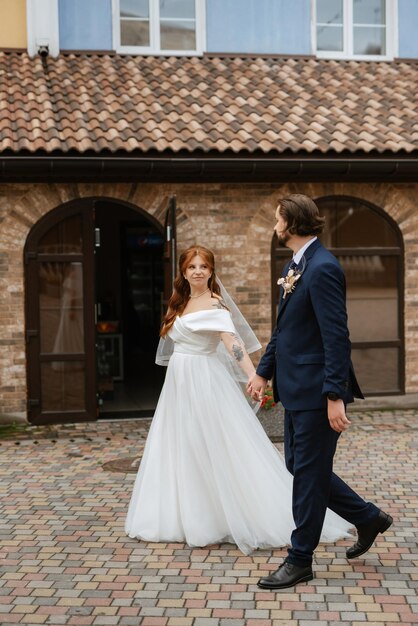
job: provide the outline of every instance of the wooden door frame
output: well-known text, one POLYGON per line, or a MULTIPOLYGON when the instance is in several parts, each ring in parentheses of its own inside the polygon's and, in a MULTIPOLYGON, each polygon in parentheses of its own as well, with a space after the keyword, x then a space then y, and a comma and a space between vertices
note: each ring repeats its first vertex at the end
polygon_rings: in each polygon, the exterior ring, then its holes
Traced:
MULTIPOLYGON (((94 326, 94 259, 93 254, 94 246, 92 222, 94 200, 90 198, 64 203, 46 214, 32 228, 27 238, 24 250, 25 272, 25 317, 26 339, 26 360, 28 395, 28 420, 34 424, 83 421, 91 421, 96 419, 95 381, 96 377, 95 367, 94 326), (39 292, 39 263, 46 260, 61 262, 81 261, 83 265, 83 308, 84 350, 83 355, 85 384, 84 409, 79 411, 42 411, 41 364, 39 292), (39 239, 53 227, 66 219, 79 214, 82 220, 82 250, 80 254, 38 254, 39 239)), ((72 360, 65 357, 59 360, 72 360)))
POLYGON ((164 223, 164 252, 163 256, 164 278, 164 289, 163 308, 165 314, 173 289, 173 285, 177 271, 177 221, 176 219, 177 205, 176 195, 172 195, 168 200, 168 205, 166 211, 164 223))

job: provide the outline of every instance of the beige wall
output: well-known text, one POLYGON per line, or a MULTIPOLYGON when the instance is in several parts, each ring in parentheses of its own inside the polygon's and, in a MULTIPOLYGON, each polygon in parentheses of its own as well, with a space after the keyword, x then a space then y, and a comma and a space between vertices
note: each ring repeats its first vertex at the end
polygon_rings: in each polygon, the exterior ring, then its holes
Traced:
POLYGON ((0 0, 0 48, 27 48, 26 2, 26 0, 0 0))
POLYGON ((266 184, 231 184, 179 185, 145 184, 3 185, 0 200, 0 347, 0 414, 26 414, 26 382, 24 328, 24 277, 23 248, 31 227, 43 215, 64 202, 80 197, 101 196, 128 201, 148 212, 162 222, 168 197, 175 192, 179 209, 178 220, 178 246, 180 250, 193 243, 199 242, 213 249, 217 258, 219 273, 262 342, 267 342, 271 329, 271 244, 274 210, 278 196, 296 192, 318 197, 325 195, 347 195, 366 200, 384 209, 398 224, 403 235, 405 250, 405 295, 406 381, 406 392, 418 392, 418 212, 416 208, 418 185, 400 184, 396 185, 378 184, 317 183, 313 184, 272 185, 266 184))

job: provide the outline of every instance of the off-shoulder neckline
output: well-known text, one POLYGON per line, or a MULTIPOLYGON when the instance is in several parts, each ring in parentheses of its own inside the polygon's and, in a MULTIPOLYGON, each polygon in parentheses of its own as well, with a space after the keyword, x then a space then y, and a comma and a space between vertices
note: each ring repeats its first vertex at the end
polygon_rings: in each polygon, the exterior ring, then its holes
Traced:
POLYGON ((197 311, 185 314, 181 316, 176 316, 180 319, 182 319, 191 315, 195 315, 195 314, 199 313, 216 312, 214 311, 221 312, 229 312, 225 309, 211 308, 213 309, 204 309, 197 311))

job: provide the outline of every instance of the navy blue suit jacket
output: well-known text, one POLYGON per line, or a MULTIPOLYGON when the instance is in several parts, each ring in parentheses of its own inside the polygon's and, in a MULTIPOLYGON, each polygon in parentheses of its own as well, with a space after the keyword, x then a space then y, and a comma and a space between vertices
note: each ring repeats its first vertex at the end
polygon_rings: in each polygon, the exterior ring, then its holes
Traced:
MULTIPOLYGON (((257 368, 257 374, 269 380, 273 378, 273 388, 276 401, 280 401, 286 409, 298 411, 324 408, 327 404, 327 392, 335 392, 347 403, 352 402, 354 397, 363 397, 355 376, 351 360, 351 346, 347 324, 345 275, 336 258, 316 239, 305 251, 305 268, 292 293, 283 298, 283 288, 280 289, 280 298, 278 316, 275 329, 264 354, 257 368)), ((283 275, 287 274, 287 265, 283 275)))

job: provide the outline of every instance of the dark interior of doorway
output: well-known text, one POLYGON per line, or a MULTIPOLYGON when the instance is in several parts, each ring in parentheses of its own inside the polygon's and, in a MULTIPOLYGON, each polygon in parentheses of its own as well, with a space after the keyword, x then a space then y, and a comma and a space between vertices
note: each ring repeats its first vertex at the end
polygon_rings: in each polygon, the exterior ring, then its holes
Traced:
POLYGON ((124 205, 104 201, 96 203, 95 216, 95 227, 100 231, 100 246, 96 247, 96 285, 97 329, 96 342, 99 418, 114 418, 149 417, 153 415, 165 374, 165 368, 155 365, 155 354, 158 342, 162 310, 163 278, 163 236, 156 225, 140 213, 124 205))

